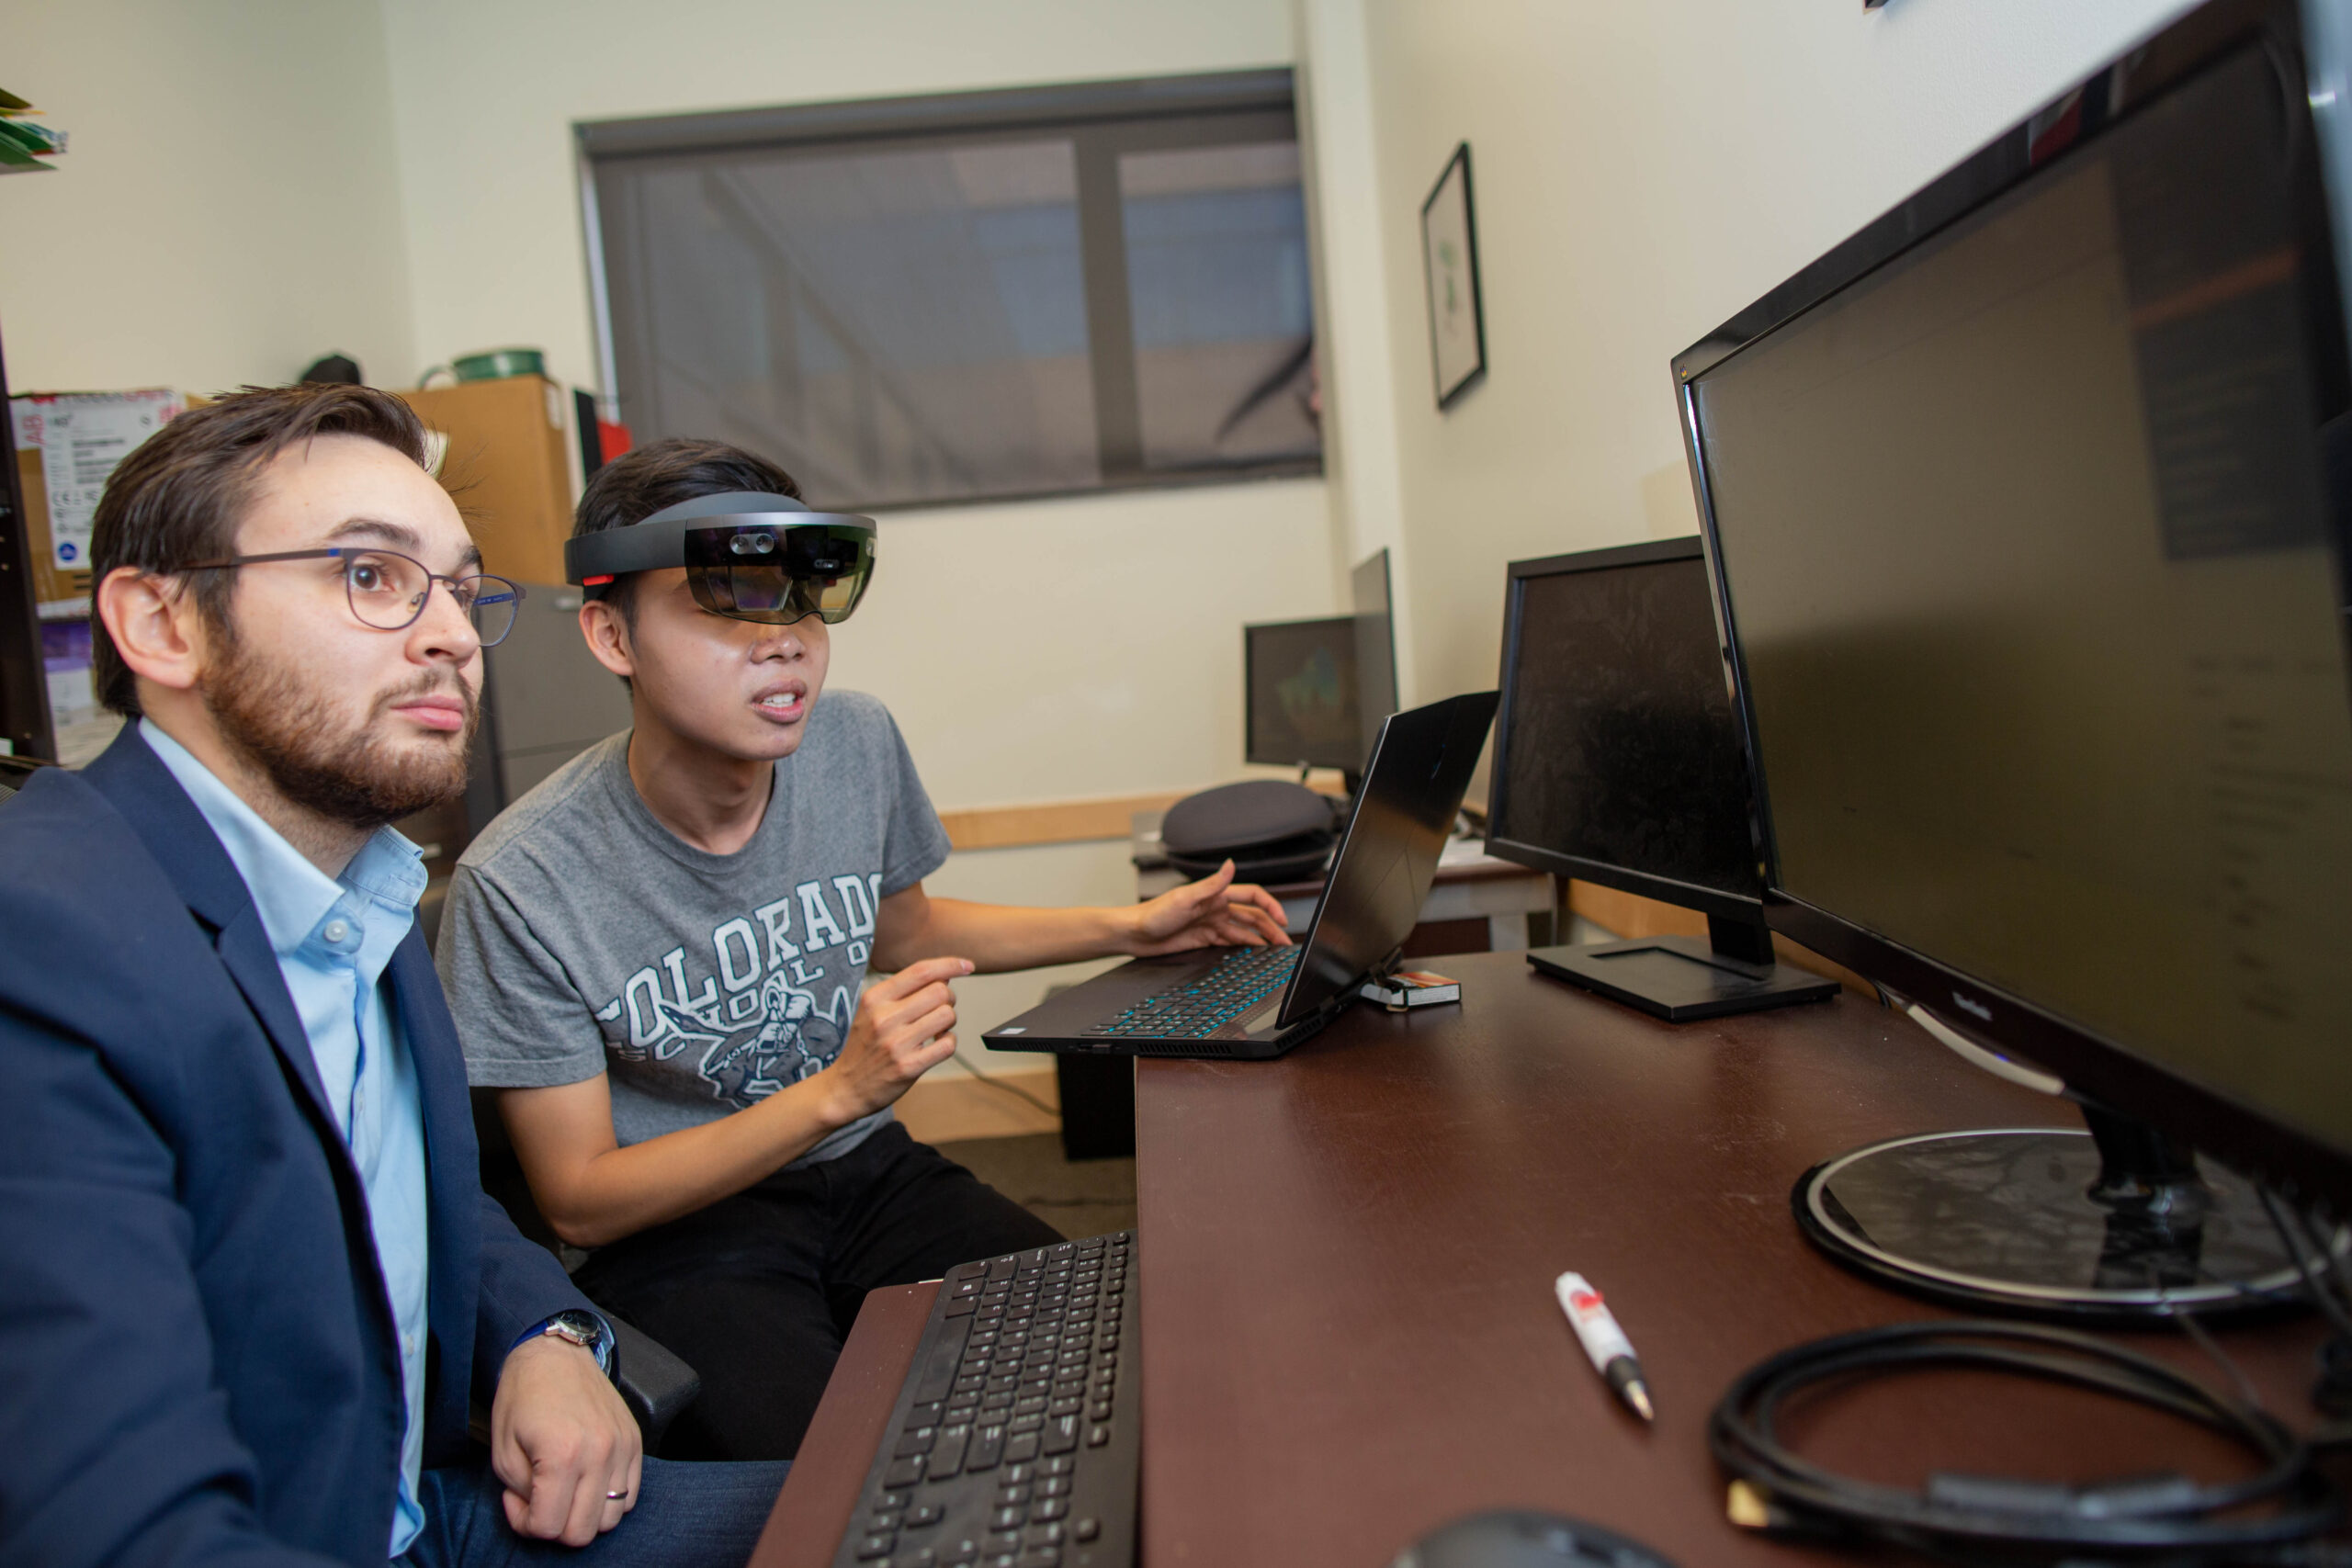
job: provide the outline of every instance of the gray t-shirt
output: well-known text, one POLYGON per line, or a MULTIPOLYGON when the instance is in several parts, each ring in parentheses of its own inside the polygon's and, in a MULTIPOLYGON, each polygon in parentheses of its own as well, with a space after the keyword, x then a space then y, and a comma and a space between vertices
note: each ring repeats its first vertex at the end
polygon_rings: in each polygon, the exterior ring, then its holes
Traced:
MULTIPOLYGON (((854 692, 829 692, 815 704, 801 747, 776 766, 768 810, 750 843, 730 856, 688 846, 654 819, 628 774, 626 731, 574 759, 501 815, 462 856, 450 884, 438 943, 438 965, 476 1087, 549 1087, 608 1074, 616 1135, 624 1145, 715 1120, 822 1068, 839 1054, 854 1016, 881 899, 916 884, 945 862, 950 845, 892 719, 878 700, 854 692)), ((830 1135, 795 1164, 844 1155, 891 1115, 888 1109, 830 1135)))

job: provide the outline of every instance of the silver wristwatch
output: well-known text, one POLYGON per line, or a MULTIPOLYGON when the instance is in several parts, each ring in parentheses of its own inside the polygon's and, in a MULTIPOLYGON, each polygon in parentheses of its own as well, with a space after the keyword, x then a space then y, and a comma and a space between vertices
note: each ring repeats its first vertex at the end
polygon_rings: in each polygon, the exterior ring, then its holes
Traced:
POLYGON ((553 1337, 590 1350, 596 1359, 600 1369, 609 1375, 612 1369, 614 1337, 608 1325, 596 1314, 576 1310, 566 1310, 545 1320, 525 1335, 518 1344, 538 1337, 553 1337))

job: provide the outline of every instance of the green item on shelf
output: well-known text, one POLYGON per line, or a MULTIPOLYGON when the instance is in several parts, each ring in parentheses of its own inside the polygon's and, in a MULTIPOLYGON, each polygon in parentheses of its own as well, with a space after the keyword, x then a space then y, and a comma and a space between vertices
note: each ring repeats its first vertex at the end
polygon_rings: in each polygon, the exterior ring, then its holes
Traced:
POLYGON ((62 134, 31 122, 0 118, 0 141, 29 154, 44 156, 52 155, 62 150, 62 134))
POLYGON ((21 111, 29 109, 33 106, 27 100, 0 89, 0 111, 21 111))
POLYGON ((519 376, 544 376, 544 356, 542 351, 535 348, 512 347, 455 357, 451 363, 452 373, 462 382, 503 378, 519 376))

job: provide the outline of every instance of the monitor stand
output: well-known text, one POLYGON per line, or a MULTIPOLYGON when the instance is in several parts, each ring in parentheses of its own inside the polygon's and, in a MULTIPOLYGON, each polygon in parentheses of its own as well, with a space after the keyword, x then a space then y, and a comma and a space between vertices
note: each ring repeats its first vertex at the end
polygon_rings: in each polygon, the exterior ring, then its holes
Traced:
POLYGON ((1662 936, 1593 944, 1532 949, 1526 956, 1532 967, 1667 1021, 1679 1022, 1830 998, 1839 988, 1836 981, 1778 963, 1764 923, 1709 915, 1709 938, 1662 936))
POLYGON ((2127 1323, 2194 1309, 2201 1319, 2286 1308, 2301 1301, 2301 1278, 2251 1180, 2197 1156, 2153 1128, 2095 1104, 2080 1102, 2088 1129, 2005 1128, 1914 1134, 1860 1147, 1815 1167, 1799 1180, 1792 1199, 1804 1235, 1840 1262, 1898 1290, 1975 1309, 2084 1321, 2127 1323))

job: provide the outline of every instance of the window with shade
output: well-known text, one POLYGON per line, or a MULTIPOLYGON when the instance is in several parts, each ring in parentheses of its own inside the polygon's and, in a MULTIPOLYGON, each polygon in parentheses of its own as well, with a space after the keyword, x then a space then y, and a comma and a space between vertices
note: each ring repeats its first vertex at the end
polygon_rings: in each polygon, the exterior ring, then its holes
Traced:
POLYGON ((1290 72, 1281 71, 587 124, 578 128, 605 383, 638 440, 692 434, 727 440, 780 462, 820 503, 866 508, 944 503, 1320 471, 1314 318, 1290 72))

